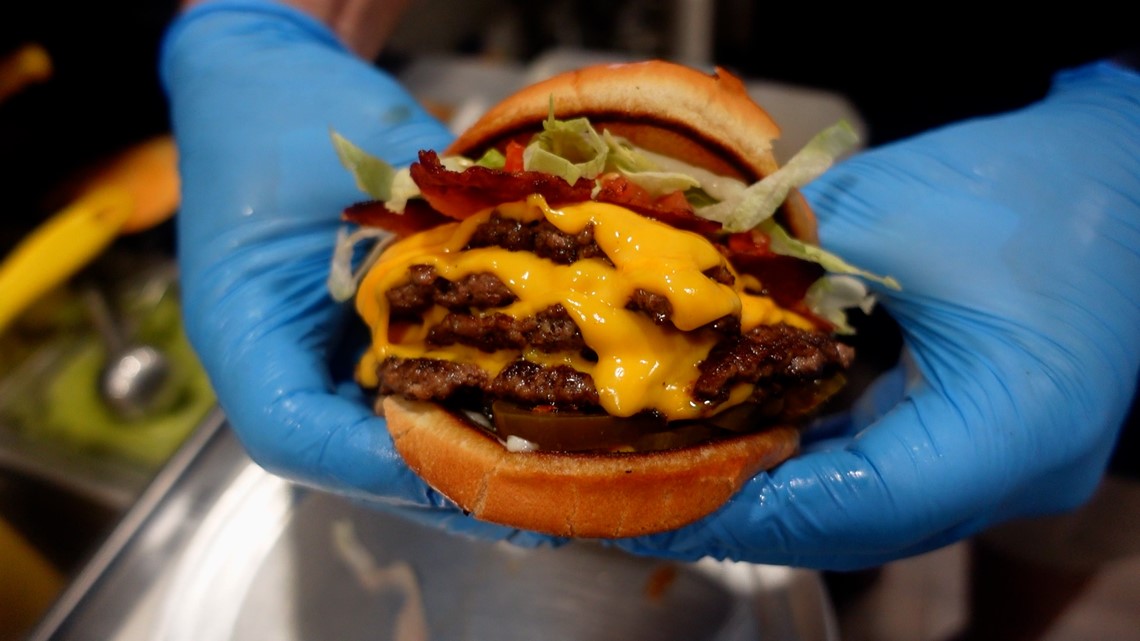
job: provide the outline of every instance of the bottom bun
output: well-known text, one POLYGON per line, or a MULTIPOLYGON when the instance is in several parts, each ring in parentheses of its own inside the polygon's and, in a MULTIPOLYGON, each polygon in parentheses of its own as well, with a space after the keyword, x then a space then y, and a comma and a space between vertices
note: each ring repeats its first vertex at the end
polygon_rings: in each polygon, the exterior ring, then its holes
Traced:
POLYGON ((381 404, 396 448, 413 472, 468 513, 482 520, 563 537, 615 538, 648 534, 677 528, 714 512, 758 472, 772 467, 793 455, 799 446, 799 430, 782 425, 746 435, 675 450, 641 453, 590 454, 551 452, 510 452, 496 439, 437 405, 388 396, 381 404))

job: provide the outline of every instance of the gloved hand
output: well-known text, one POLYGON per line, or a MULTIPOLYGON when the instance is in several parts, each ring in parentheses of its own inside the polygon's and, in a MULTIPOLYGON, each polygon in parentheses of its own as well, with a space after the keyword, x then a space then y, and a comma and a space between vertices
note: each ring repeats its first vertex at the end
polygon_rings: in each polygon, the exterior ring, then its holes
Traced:
POLYGON ((882 292, 881 302, 903 328, 907 378, 895 372, 868 394, 853 415, 850 437, 815 445, 807 453, 753 479, 725 508, 706 520, 676 532, 620 542, 620 546, 638 553, 693 558, 705 555, 825 568, 867 567, 944 545, 1006 519, 1074 508, 1089 496, 1101 477, 1137 382, 1140 346, 1140 75, 1104 62, 1059 75, 1048 98, 1022 111, 954 126, 863 154, 838 166, 804 190, 821 220, 821 243, 858 265, 899 279, 902 292, 882 292))
POLYGON ((344 338, 352 306, 333 303, 325 285, 341 209, 365 198, 338 160, 330 140, 330 128, 395 165, 410 163, 421 148, 441 148, 451 140, 447 130, 423 111, 395 81, 349 53, 323 25, 294 10, 266 2, 227 0, 197 6, 173 23, 164 44, 161 73, 170 98, 174 130, 180 151, 183 200, 178 224, 180 264, 187 330, 235 431, 255 460, 266 468, 298 482, 379 503, 442 527, 488 538, 509 537, 520 543, 538 543, 543 537, 477 522, 459 513, 408 470, 395 451, 385 428, 350 377, 356 354, 340 351, 346 345, 362 348, 366 337, 344 338))

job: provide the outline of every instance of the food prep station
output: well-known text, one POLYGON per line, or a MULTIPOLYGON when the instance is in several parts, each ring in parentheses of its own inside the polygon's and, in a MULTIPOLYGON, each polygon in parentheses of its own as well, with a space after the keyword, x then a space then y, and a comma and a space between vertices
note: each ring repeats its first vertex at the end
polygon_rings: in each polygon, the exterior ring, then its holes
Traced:
POLYGON ((160 473, 32 635, 34 641, 96 639, 111 641, 261 639, 549 639, 824 640, 836 638, 834 617, 818 574, 806 570, 713 561, 680 563, 632 557, 592 542, 575 542, 556 548, 523 549, 509 544, 459 538, 338 497, 299 488, 261 470, 248 459, 218 412, 206 421, 160 473))
MULTIPOLYGON (((835 618, 819 575, 806 570, 704 560, 693 564, 636 558, 591 541, 533 549, 456 537, 343 498, 306 490, 261 470, 245 454, 220 411, 196 404, 193 424, 177 428, 174 442, 162 441, 159 460, 124 463, 36 440, 0 420, 0 473, 7 479, 30 479, 36 488, 50 487, 108 514, 112 529, 95 528, 85 534, 100 542, 31 634, 34 641, 169 639, 466 639, 590 639, 827 640, 837 638, 835 618)), ((551 73, 616 56, 557 49, 525 66, 444 56, 419 58, 404 69, 400 80, 458 129, 502 95, 551 73)), ((861 131, 861 120, 847 102, 833 94, 775 83, 748 82, 747 87, 785 127, 779 154, 785 158, 819 130, 843 117, 861 131)), ((13 383, 34 387, 37 374, 25 369, 9 380, 9 403, 27 397, 13 383)), ((153 266, 172 285, 171 264, 153 266)))

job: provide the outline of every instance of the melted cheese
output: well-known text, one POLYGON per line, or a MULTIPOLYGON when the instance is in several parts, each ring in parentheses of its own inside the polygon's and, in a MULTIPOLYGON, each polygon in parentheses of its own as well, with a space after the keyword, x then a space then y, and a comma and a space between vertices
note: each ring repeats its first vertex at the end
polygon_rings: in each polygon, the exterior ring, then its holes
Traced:
MULTIPOLYGON (((359 313, 372 330, 373 345, 359 365, 358 376, 364 386, 377 386, 376 366, 387 357, 430 358, 474 362, 492 376, 520 357, 545 365, 567 364, 592 376, 603 408, 614 416, 630 416, 645 410, 658 410, 671 420, 707 415, 710 409, 692 399, 688 390, 699 375, 698 366, 719 338, 713 331, 691 331, 730 314, 741 318, 743 332, 762 324, 786 323, 810 330, 811 322, 776 305, 770 298, 745 292, 745 279, 737 278, 733 287, 716 282, 703 273, 726 263, 719 251, 703 237, 644 217, 619 206, 592 202, 552 209, 537 195, 526 201, 508 204, 401 240, 386 251, 361 284, 356 301, 359 313), (547 354, 534 350, 501 350, 490 354, 465 346, 428 347, 424 342, 429 328, 446 312, 438 308, 426 314, 422 325, 398 332, 390 332, 387 290, 406 283, 410 266, 431 265, 441 277, 455 281, 469 274, 489 272, 497 276, 517 297, 516 303, 494 310, 521 318, 562 303, 598 359, 594 363, 570 353, 547 354), (613 264, 593 258, 563 266, 527 253, 493 247, 464 250, 472 232, 494 213, 527 222, 544 218, 564 232, 574 235, 593 223, 595 241, 613 264), (671 303, 673 327, 658 326, 643 313, 625 308, 637 288, 664 296, 671 303)), ((731 394, 737 403, 748 395, 749 389, 738 389, 731 394)))

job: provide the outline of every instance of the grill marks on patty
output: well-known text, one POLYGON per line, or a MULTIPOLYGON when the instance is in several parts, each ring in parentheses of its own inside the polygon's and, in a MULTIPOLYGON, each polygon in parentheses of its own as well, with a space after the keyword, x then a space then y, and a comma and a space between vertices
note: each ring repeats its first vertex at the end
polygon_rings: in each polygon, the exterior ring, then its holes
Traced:
MULTIPOLYGON (((802 330, 786 325, 760 326, 747 333, 723 338, 699 366, 700 375, 692 391, 695 399, 716 404, 725 400, 730 389, 737 384, 747 383, 755 386, 753 400, 763 401, 775 394, 787 394, 792 390, 813 388, 819 380, 830 378, 849 366, 853 357, 853 349, 820 332, 802 330)), ((493 377, 472 364, 425 358, 390 358, 379 364, 380 393, 399 394, 416 400, 433 401, 454 400, 456 396, 486 394, 525 405, 547 404, 576 409, 595 409, 598 404, 598 393, 591 376, 564 365, 549 367, 519 359, 493 377)))
POLYGON ((457 281, 450 281, 439 276, 433 267, 426 265, 413 265, 409 271, 409 282, 391 289, 385 294, 394 316, 400 318, 416 318, 436 305, 455 311, 464 311, 470 309, 487 309, 509 305, 516 300, 515 294, 497 277, 489 273, 470 274, 457 281))
MULTIPOLYGON (((514 303, 517 298, 499 278, 489 273, 470 274, 457 281, 450 281, 442 277, 430 265, 415 265, 409 269, 409 282, 391 289, 386 294, 393 317, 412 321, 437 305, 452 311, 431 333, 429 340, 435 345, 466 344, 488 351, 519 347, 530 342, 529 336, 539 341, 538 347, 547 351, 576 350, 581 339, 575 326, 570 337, 572 320, 560 305, 545 310, 532 318, 516 320, 503 314, 473 315, 470 310, 488 310, 514 303), (483 331, 495 334, 484 341, 476 339, 483 331)), ((564 233, 548 221, 521 221, 495 214, 475 229, 465 249, 498 247, 511 251, 529 252, 558 264, 568 265, 583 259, 609 260, 595 241, 592 224, 576 234, 564 233)), ((627 304, 628 309, 644 313, 658 325, 671 324, 672 307, 667 298, 639 288, 627 304)), ((719 283, 732 286, 735 277, 727 267, 721 265, 706 271, 706 276, 719 283)), ((708 325, 712 330, 720 332, 739 332, 738 318, 726 317, 708 325)))
POLYGON ((567 234, 546 220, 526 222, 504 217, 496 212, 484 223, 478 226, 467 244, 467 248, 499 247, 511 251, 525 251, 559 264, 568 265, 580 260, 595 258, 610 262, 594 239, 594 230, 592 224, 576 234, 567 234))
POLYGON ((481 406, 480 399, 485 395, 526 405, 552 404, 568 409, 595 409, 599 402, 598 393, 591 376, 564 365, 549 367, 523 360, 518 360, 504 368, 497 376, 492 377, 476 365, 444 360, 424 358, 404 359, 389 357, 378 366, 381 395, 398 394, 413 400, 457 403, 463 405, 463 399, 471 399, 474 406, 481 406))
MULTIPOLYGON (((726 337, 713 348, 706 359, 699 364, 700 375, 694 385, 693 394, 697 400, 719 402, 727 399, 729 391, 734 384, 768 382, 781 384, 791 382, 816 380, 829 377, 849 367, 854 357, 854 349, 821 332, 804 330, 781 324, 756 327, 747 333, 726 337)), ((759 389, 756 395, 763 394, 765 390, 759 389)))
POLYGON ((508 349, 521 349, 532 347, 548 353, 559 352, 578 352, 586 349, 586 345, 577 326, 561 304, 556 304, 533 316, 518 319, 503 313, 476 315, 456 313, 450 313, 430 329, 427 339, 428 344, 435 346, 462 344, 476 347, 486 352, 508 349))
MULTIPOLYGON (((427 341, 431 346, 464 345, 487 351, 534 348, 549 353, 576 352, 587 358, 594 357, 569 312, 559 303, 523 319, 493 310, 515 303, 516 297, 498 277, 489 273, 471 274, 453 282, 442 277, 429 265, 416 265, 409 269, 409 281, 386 292, 394 318, 416 321, 436 305, 450 311, 428 331, 427 341)), ((756 385, 756 400, 791 389, 810 386, 845 369, 854 357, 851 349, 824 333, 801 330, 787 325, 763 326, 741 335, 739 318, 727 316, 696 331, 715 331, 721 338, 700 366, 700 376, 693 388, 694 399, 715 403, 723 402, 734 385, 745 383, 756 385)), ((550 404, 568 408, 589 409, 598 407, 598 393, 591 376, 564 365, 549 367, 519 359, 493 377, 474 364, 426 358, 389 358, 378 366, 381 394, 399 394, 415 400, 436 401, 493 396, 525 405, 550 404)), ((562 265, 586 259, 608 260, 594 239, 592 226, 576 234, 566 234, 547 221, 523 222, 496 214, 476 229, 466 248, 499 247, 512 251, 527 251, 562 265)), ((638 288, 627 303, 627 309, 643 313, 659 325, 671 325, 672 307, 666 297, 638 288)), ((733 285, 733 273, 724 266, 707 271, 706 276, 725 285, 733 285)))

